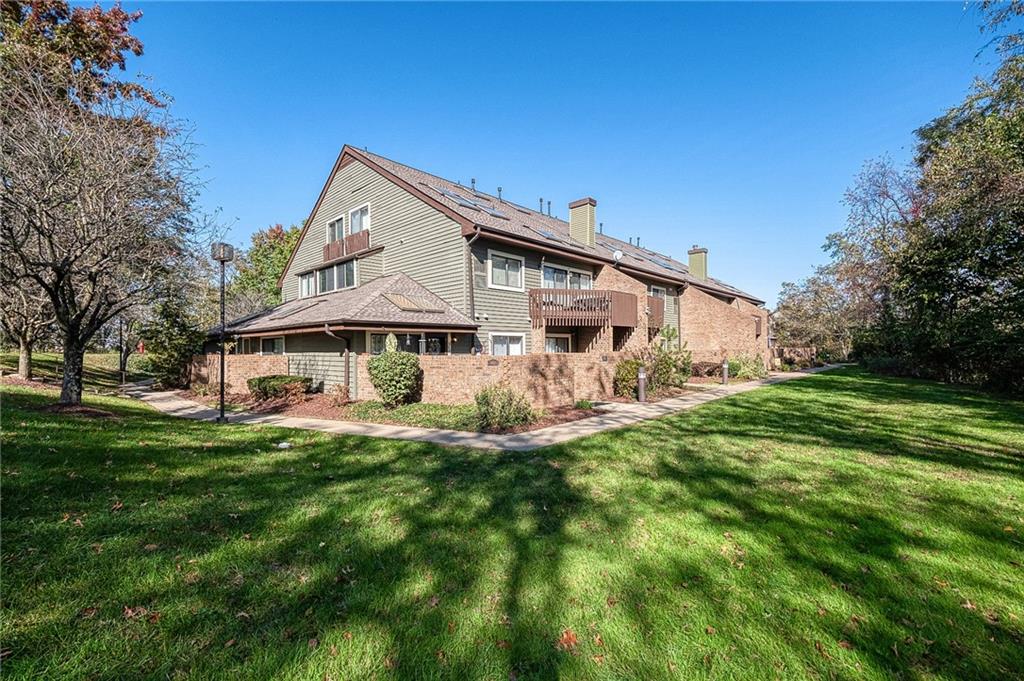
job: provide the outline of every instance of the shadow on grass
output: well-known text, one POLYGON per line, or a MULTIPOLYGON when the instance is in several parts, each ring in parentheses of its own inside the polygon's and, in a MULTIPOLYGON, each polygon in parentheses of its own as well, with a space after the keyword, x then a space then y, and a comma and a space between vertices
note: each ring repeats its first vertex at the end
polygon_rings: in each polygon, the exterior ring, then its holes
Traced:
POLYGON ((1002 515, 1021 511, 1021 438, 999 437, 1021 423, 1021 404, 945 394, 946 388, 865 377, 852 370, 793 382, 723 401, 679 416, 534 453, 506 454, 437 448, 431 445, 175 421, 117 401, 118 422, 44 416, 33 411, 46 397, 5 393, 3 482, 6 672, 13 676, 361 678, 484 678, 777 676, 1004 676, 1022 667, 1020 544, 1002 530, 1002 515), (571 629, 579 644, 555 646, 565 629, 571 629), (295 448, 274 449, 287 438, 295 448))

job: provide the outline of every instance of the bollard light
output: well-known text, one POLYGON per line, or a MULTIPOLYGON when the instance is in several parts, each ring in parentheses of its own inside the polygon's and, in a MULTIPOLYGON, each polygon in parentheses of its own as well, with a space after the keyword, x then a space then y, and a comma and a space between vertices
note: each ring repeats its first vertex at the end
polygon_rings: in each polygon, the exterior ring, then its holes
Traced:
POLYGON ((727 358, 726 360, 723 360, 722 367, 722 381, 723 385, 727 385, 729 381, 729 366, 727 358))
POLYGON ((638 402, 646 402, 647 377, 645 368, 642 364, 638 370, 638 402))

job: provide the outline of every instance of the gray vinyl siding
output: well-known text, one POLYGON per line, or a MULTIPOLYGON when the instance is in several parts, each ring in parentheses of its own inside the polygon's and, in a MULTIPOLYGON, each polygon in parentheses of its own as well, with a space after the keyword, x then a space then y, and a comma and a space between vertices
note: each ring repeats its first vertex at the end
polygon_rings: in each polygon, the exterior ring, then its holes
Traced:
POLYGON ((531 333, 532 329, 529 313, 528 293, 530 288, 542 288, 542 266, 546 264, 588 272, 594 277, 593 268, 588 265, 563 260, 535 251, 480 239, 471 246, 473 269, 472 284, 474 288, 476 321, 479 325, 478 336, 486 352, 489 352, 489 333, 512 332, 525 334, 524 353, 533 352, 531 333), (489 250, 524 257, 524 292, 490 288, 488 284, 487 261, 489 250))
POLYGON ((661 287, 666 290, 665 307, 665 323, 663 328, 674 328, 677 333, 677 339, 673 346, 678 348, 679 322, 679 307, 678 286, 667 284, 662 282, 640 279, 648 286, 652 285, 661 287))
MULTIPOLYGON (((345 349, 348 344, 344 341, 324 334, 297 334, 285 336, 285 353, 288 360, 289 374, 313 378, 314 384, 321 384, 325 391, 338 384, 344 384, 345 376, 345 349)), ((353 335, 349 349, 349 383, 351 394, 356 394, 356 376, 355 355, 364 344, 360 334, 353 335)))
POLYGON ((322 254, 328 221, 344 215, 346 234, 350 228, 348 211, 370 203, 370 234, 371 246, 385 246, 383 251, 361 259, 357 265, 359 285, 379 276, 397 273, 405 273, 461 311, 469 312, 465 286, 465 264, 461 229, 458 223, 356 160, 340 169, 333 179, 297 247, 295 256, 283 279, 282 296, 284 302, 296 298, 299 292, 297 273, 313 268, 322 263, 322 254))

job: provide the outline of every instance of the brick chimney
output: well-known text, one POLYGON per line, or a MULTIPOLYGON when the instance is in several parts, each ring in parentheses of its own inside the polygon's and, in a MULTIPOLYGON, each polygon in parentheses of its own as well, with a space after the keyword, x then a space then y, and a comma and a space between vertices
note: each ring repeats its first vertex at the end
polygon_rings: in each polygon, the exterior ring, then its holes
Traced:
POLYGON ((708 276, 708 249, 695 245, 688 251, 689 259, 689 270, 691 275, 701 280, 706 280, 708 276))
POLYGON ((574 201, 569 204, 569 213, 570 235, 573 240, 589 246, 594 246, 596 242, 595 232, 596 228, 596 202, 594 198, 589 197, 574 201))

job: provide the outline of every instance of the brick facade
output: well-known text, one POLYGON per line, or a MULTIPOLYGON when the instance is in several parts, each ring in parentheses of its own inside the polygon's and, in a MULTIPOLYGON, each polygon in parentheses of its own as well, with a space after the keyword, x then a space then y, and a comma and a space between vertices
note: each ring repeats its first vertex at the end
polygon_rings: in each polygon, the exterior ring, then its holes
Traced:
MULTIPOLYGON (((282 355, 227 355, 226 362, 225 389, 228 393, 249 393, 247 380, 259 376, 288 374, 288 359, 282 355)), ((212 386, 219 384, 220 376, 219 355, 214 354, 194 356, 191 366, 191 382, 198 384, 206 384, 212 386)))
POLYGON ((771 365, 768 344, 768 311, 739 298, 728 302, 689 285, 680 296, 680 337, 690 351, 694 362, 716 362, 739 355, 755 355, 761 357, 766 367, 771 365), (759 335, 755 318, 761 319, 759 335))
MULTIPOLYGON (((506 385, 525 394, 535 407, 570 405, 581 399, 600 400, 613 396, 613 381, 615 366, 623 357, 622 353, 589 354, 579 353, 539 354, 517 356, 459 355, 420 355, 420 365, 423 372, 422 402, 444 404, 471 404, 476 393, 484 387, 497 384, 506 385)), ((368 355, 359 355, 357 359, 357 399, 365 400, 377 399, 367 369, 368 355)))

